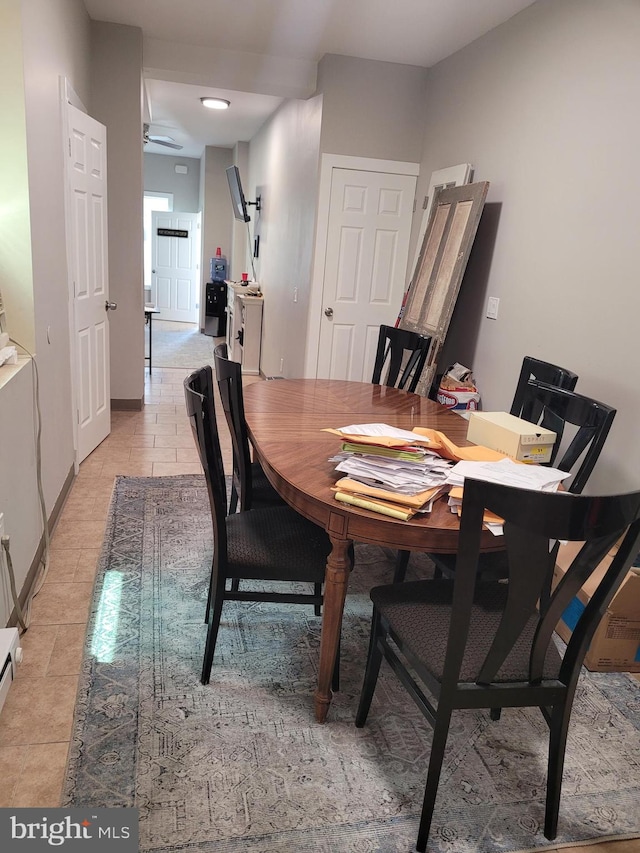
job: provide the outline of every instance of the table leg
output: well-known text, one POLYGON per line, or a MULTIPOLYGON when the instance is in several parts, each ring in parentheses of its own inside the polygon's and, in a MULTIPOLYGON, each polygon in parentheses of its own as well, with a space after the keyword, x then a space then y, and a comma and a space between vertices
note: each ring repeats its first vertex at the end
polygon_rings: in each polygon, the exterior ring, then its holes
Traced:
POLYGON ((152 326, 153 314, 149 314, 149 370, 150 376, 152 372, 152 326))
POLYGON ((315 711, 316 719, 320 724, 325 722, 332 696, 331 681, 339 643, 343 611, 351 565, 349 552, 350 540, 331 537, 332 550, 328 558, 325 577, 318 684, 315 696, 315 711))

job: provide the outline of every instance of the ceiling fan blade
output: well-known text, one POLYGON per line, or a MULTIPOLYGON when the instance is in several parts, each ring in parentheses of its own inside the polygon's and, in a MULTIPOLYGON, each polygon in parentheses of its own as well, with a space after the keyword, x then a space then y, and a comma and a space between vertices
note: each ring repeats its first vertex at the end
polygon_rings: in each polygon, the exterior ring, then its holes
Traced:
POLYGON ((149 136, 147 140, 151 143, 167 147, 173 149, 178 150, 182 150, 183 146, 176 143, 166 141, 162 139, 153 136, 149 136))

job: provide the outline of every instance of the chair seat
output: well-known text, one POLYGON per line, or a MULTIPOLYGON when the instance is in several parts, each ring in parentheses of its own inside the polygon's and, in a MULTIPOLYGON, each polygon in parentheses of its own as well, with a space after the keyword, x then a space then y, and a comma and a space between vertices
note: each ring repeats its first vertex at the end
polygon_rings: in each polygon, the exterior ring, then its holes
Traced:
POLYGON ((259 462, 255 461, 251 465, 252 491, 252 507, 257 508, 276 506, 281 506, 285 504, 282 498, 273 487, 267 478, 259 462))
POLYGON ((324 530, 305 519, 288 506, 276 506, 250 510, 227 517, 227 538, 228 564, 225 575, 230 578, 289 581, 324 582, 327 559, 331 549, 330 541, 324 530))
MULTIPOLYGON (((371 599, 382 615, 389 623, 394 636, 415 655, 436 679, 442 680, 447 641, 452 608, 453 581, 443 579, 382 586, 371 589, 371 599)), ((508 590, 507 584, 477 583, 465 653, 460 673, 460 681, 474 683, 501 621, 508 590)), ((527 681, 531 642, 538 620, 537 612, 531 618, 499 671, 495 682, 527 681)), ((561 657, 552 643, 546 657, 544 675, 548 678, 556 678, 559 672, 561 657)))

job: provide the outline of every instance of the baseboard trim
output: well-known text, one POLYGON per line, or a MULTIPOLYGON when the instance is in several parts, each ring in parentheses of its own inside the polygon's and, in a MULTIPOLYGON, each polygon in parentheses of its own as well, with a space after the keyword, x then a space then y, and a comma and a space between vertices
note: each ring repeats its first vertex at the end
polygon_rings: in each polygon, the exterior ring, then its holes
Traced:
MULTIPOLYGON (((38 577, 42 558, 45 548, 45 538, 43 532, 21 591, 18 596, 20 606, 23 612, 38 577)), ((50 537, 59 518, 75 478, 74 465, 69 470, 48 520, 48 530, 50 537)), ((16 627, 18 623, 16 610, 14 606, 6 627, 16 627)))
POLYGON ((143 397, 139 399, 111 399, 111 411, 142 411, 144 404, 144 399, 143 397))

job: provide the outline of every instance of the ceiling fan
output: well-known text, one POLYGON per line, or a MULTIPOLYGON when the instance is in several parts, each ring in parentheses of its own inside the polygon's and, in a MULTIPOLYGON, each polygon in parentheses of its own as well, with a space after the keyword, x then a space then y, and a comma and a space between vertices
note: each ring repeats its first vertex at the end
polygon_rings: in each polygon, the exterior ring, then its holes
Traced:
POLYGON ((181 150, 183 146, 174 142, 170 136, 152 135, 149 132, 149 124, 145 123, 143 126, 143 144, 152 143, 176 150, 181 150))

